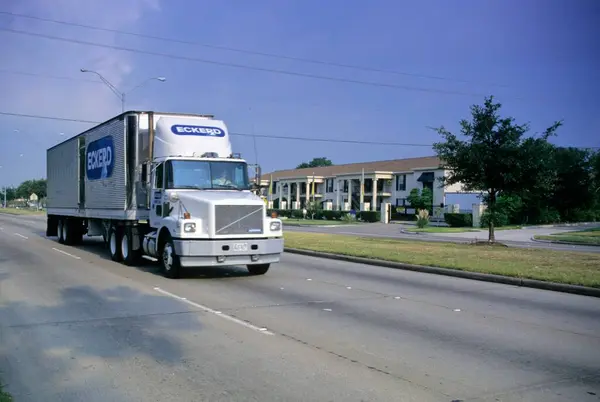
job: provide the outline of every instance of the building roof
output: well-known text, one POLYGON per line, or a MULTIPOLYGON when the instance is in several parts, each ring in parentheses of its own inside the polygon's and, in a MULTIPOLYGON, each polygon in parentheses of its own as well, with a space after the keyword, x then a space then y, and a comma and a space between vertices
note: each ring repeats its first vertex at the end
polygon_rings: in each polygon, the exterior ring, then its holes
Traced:
POLYGON ((440 167, 440 159, 436 156, 423 157, 391 160, 347 164, 312 168, 282 170, 264 174, 262 175, 261 180, 269 180, 272 174, 273 180, 277 180, 282 178, 305 177, 314 175, 324 177, 330 177, 348 174, 360 173, 364 169, 365 173, 380 172, 398 172, 409 171, 414 169, 440 167))

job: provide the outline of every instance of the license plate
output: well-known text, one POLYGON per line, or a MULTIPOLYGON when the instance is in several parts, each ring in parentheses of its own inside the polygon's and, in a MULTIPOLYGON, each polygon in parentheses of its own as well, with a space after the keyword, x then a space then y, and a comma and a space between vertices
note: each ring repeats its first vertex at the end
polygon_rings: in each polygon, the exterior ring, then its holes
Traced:
POLYGON ((233 246, 233 251, 236 251, 240 252, 244 251, 248 251, 248 243, 234 243, 233 246))

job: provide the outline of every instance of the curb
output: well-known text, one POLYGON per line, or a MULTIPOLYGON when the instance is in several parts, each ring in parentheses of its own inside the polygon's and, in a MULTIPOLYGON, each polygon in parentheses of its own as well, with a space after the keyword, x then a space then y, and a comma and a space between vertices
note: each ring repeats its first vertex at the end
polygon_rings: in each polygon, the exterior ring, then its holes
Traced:
POLYGON ((531 241, 535 242, 551 244, 557 244, 568 245, 581 246, 596 247, 600 247, 600 245, 596 244, 583 243, 575 242, 562 241, 558 240, 553 240, 535 239, 535 237, 531 237, 531 241))
POLYGON ((594 288, 585 286, 561 284, 530 279, 526 279, 497 275, 463 271, 451 269, 400 263, 395 262, 334 254, 291 248, 285 247, 284 252, 314 257, 362 264, 397 269, 441 275, 488 282, 553 291, 600 298, 600 288, 594 288))

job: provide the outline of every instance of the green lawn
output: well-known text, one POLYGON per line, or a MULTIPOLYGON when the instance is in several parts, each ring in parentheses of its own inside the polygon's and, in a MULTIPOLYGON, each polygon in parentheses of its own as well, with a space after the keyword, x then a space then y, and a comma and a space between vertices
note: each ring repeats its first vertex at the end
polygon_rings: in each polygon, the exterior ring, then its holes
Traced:
POLYGON ((332 220, 306 219, 282 219, 283 224, 291 226, 308 225, 326 226, 337 225, 357 224, 361 224, 363 222, 355 221, 332 220))
POLYGON ((600 228, 591 228, 586 230, 565 232, 548 235, 536 235, 534 239, 542 240, 559 241, 572 243, 576 243, 584 245, 600 245, 600 228))
MULTIPOLYGON (((428 227, 422 228, 413 227, 405 228, 405 231, 409 232, 420 233, 452 233, 475 232, 486 232, 489 230, 486 228, 460 227, 448 227, 426 226, 428 227)), ((506 230, 521 229, 521 226, 505 226, 503 227, 495 228, 495 230, 506 230)))
POLYGON ((44 215, 46 211, 42 210, 36 210, 28 209, 20 208, 22 209, 10 208, 0 208, 0 213, 2 213, 14 215, 44 215))
POLYGON ((474 228, 463 228, 449 227, 445 227, 428 226, 428 227, 423 228, 411 227, 403 229, 408 232, 421 233, 453 233, 474 232, 480 232, 481 230, 474 228))
POLYGON ((447 243, 436 243, 407 240, 398 240, 314 233, 288 232, 284 234, 286 247, 405 263, 446 268, 561 283, 581 285, 600 288, 600 254, 594 253, 570 252, 486 246, 463 245, 447 243))

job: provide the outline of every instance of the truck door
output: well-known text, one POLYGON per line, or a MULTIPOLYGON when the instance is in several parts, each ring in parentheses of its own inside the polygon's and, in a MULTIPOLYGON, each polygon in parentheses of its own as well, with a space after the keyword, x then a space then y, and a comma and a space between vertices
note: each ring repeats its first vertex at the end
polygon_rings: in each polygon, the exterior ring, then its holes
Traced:
POLYGON ((163 207, 164 209, 163 194, 165 193, 164 188, 164 163, 160 163, 153 171, 151 195, 150 218, 150 227, 158 227, 160 223, 163 216, 163 207))

